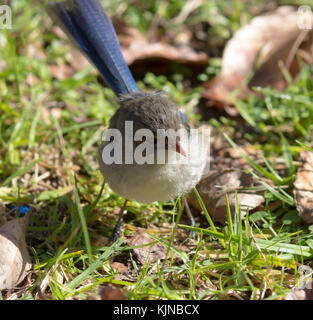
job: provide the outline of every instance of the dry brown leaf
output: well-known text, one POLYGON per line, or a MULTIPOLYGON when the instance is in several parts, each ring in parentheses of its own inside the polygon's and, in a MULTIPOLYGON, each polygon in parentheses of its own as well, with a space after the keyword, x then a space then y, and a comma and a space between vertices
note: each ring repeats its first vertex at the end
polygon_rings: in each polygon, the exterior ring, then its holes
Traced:
POLYGON ((300 159, 303 163, 302 168, 299 169, 297 173, 296 179, 294 183, 295 188, 294 191, 294 195, 296 202, 296 207, 299 213, 299 216, 304 219, 305 222, 309 223, 313 223, 313 152, 308 151, 304 151, 300 153, 300 159))
POLYGON ((0 290, 10 289, 17 286, 25 277, 32 265, 30 257, 27 248, 25 237, 26 228, 28 223, 29 213, 24 217, 15 219, 4 224, 0 229, 0 290))
POLYGON ((188 64, 206 65, 208 62, 207 54, 203 53, 197 53, 191 48, 187 46, 175 47, 171 45, 164 43, 153 43, 141 42, 139 41, 130 47, 123 50, 124 55, 127 63, 130 64, 134 63, 136 60, 155 59, 161 59, 173 61, 188 64))
POLYGON ((307 52, 312 50, 313 38, 313 34, 312 30, 302 30, 297 26, 298 16, 296 8, 288 6, 281 6, 274 11, 264 15, 253 18, 250 23, 238 30, 227 44, 224 50, 222 62, 222 70, 220 75, 205 85, 206 89, 203 94, 204 98, 211 100, 208 104, 212 104, 212 100, 220 104, 224 109, 224 103, 233 103, 230 94, 241 86, 240 97, 243 97, 252 92, 249 90, 254 86, 272 86, 279 90, 285 88, 285 81, 279 66, 279 61, 283 61, 293 76, 298 72, 298 66, 295 59, 298 48, 307 52), (257 62, 257 70, 247 87, 245 83, 257 62))
POLYGON ((120 288, 117 287, 110 284, 106 286, 99 286, 98 291, 99 299, 102 300, 126 300, 127 298, 120 288))
POLYGON ((120 273, 125 273, 129 271, 126 265, 122 263, 118 262, 113 262, 109 264, 111 265, 111 267, 120 273))
MULTIPOLYGON (((250 211, 260 206, 264 201, 264 196, 240 190, 244 187, 249 187, 253 186, 253 179, 251 175, 242 171, 231 169, 220 171, 214 170, 210 171, 206 176, 202 178, 200 182, 197 186, 197 189, 209 213, 213 220, 220 223, 225 223, 227 219, 226 193, 228 195, 229 203, 232 215, 235 211, 236 201, 236 191, 241 210, 243 217, 248 209, 250 211)), ((192 192, 188 200, 191 205, 200 211, 201 209, 195 194, 192 192)))
POLYGON ((165 42, 157 41, 153 42, 149 39, 141 34, 137 29, 129 27, 120 28, 119 37, 122 51, 125 59, 128 65, 135 63, 137 61, 142 61, 146 60, 155 62, 157 60, 165 62, 165 61, 176 62, 184 64, 189 64, 195 66, 206 66, 208 62, 208 57, 206 53, 194 51, 189 45, 173 45, 165 42))
MULTIPOLYGON (((155 244, 148 246, 143 247, 134 249, 134 253, 138 260, 141 264, 145 264, 148 260, 149 258, 149 263, 155 263, 157 259, 165 259, 166 257, 166 249, 159 243, 155 243, 155 244)), ((131 245, 134 246, 144 245, 150 243, 154 241, 150 236, 143 232, 139 234, 131 241, 131 245)))

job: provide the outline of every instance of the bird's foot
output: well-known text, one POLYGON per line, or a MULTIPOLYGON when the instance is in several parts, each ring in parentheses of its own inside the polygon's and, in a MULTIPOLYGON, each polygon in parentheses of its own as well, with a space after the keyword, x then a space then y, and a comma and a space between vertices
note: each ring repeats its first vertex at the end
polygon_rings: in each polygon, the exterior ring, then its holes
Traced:
POLYGON ((126 207, 127 200, 125 200, 123 205, 119 213, 118 220, 115 226, 110 240, 111 240, 112 244, 113 243, 118 240, 122 233, 123 219, 123 214, 126 207))

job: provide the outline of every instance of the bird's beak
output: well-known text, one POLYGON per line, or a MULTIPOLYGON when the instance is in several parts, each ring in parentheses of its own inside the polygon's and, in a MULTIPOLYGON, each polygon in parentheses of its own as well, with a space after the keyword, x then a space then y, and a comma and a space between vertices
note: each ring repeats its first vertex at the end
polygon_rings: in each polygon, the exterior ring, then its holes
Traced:
POLYGON ((184 156, 186 156, 186 152, 185 151, 179 142, 178 140, 176 143, 176 152, 184 156))

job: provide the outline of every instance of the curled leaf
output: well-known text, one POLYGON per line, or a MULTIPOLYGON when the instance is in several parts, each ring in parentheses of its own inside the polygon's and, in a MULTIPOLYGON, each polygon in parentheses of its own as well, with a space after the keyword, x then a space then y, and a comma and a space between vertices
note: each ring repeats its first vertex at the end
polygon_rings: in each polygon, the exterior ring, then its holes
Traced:
MULTIPOLYGON (((160 243, 156 243, 154 244, 134 249, 134 253, 137 258, 140 262, 140 263, 145 264, 148 260, 146 259, 149 259, 149 263, 154 263, 158 259, 165 259, 166 257, 166 249, 160 243)), ((131 245, 136 246, 148 244, 153 242, 153 240, 150 236, 143 232, 139 234, 131 241, 131 245)))
POLYGON ((165 73, 168 69, 170 64, 174 62, 190 66, 193 70, 200 71, 206 66, 209 60, 208 55, 204 52, 195 51, 188 43, 170 43, 164 39, 155 39, 151 40, 149 36, 145 36, 138 31, 137 29, 129 27, 119 27, 118 32, 122 51, 125 59, 128 65, 136 64, 136 68, 135 73, 140 73, 141 69, 146 70, 147 65, 150 71, 158 73, 165 73))
MULTIPOLYGON (((250 212, 262 204, 264 200, 264 196, 242 190, 245 187, 249 187, 253 186, 253 180, 251 175, 240 170, 228 169, 221 172, 213 170, 208 173, 200 182, 197 186, 197 189, 206 208, 214 221, 221 223, 225 223, 227 220, 227 208, 226 195, 227 193, 230 207, 232 214, 234 214, 236 206, 236 194, 237 192, 238 203, 241 209, 242 215, 243 217, 249 208, 250 212)), ((200 211, 201 209, 196 195, 193 192, 188 199, 191 205, 200 211)))
POLYGON ((29 213, 24 217, 15 219, 4 224, 0 229, 0 290, 10 289, 18 285, 25 277, 28 271, 31 267, 31 260, 27 248, 25 237, 25 233, 29 217, 29 213))
POLYGON ((304 219, 308 223, 313 223, 313 153, 309 151, 304 151, 300 153, 300 158, 303 163, 302 167, 298 170, 295 182, 294 183, 295 188, 294 191, 294 195, 296 202, 296 207, 300 217, 304 219))
POLYGON ((206 89, 203 93, 203 98, 213 101, 224 108, 224 103, 232 104, 233 99, 231 95, 234 90, 239 89, 239 97, 244 97, 251 93, 251 89, 255 86, 271 86, 279 90, 285 89, 286 81, 281 70, 280 61, 284 64, 286 69, 294 76, 299 72, 299 66, 296 57, 297 54, 307 60, 305 52, 311 55, 311 49, 313 41, 313 34, 312 30, 304 30, 298 27, 298 14, 295 7, 287 6, 281 6, 274 11, 254 18, 249 23, 238 30, 227 44, 223 53, 221 74, 210 82, 205 84, 206 89), (248 78, 253 75, 251 79, 248 78))

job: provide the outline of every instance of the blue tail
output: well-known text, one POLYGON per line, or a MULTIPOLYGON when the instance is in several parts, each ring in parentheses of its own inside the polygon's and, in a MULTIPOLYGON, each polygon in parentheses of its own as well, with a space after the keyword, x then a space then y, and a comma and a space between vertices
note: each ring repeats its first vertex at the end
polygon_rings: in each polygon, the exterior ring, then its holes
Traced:
POLYGON ((72 41, 76 43, 82 51, 95 66, 99 71, 107 83, 115 93, 117 95, 139 91, 135 81, 122 55, 119 43, 113 26, 110 20, 97 0, 65 0, 67 1, 48 4, 48 12, 51 17, 62 29, 69 37, 72 41))

